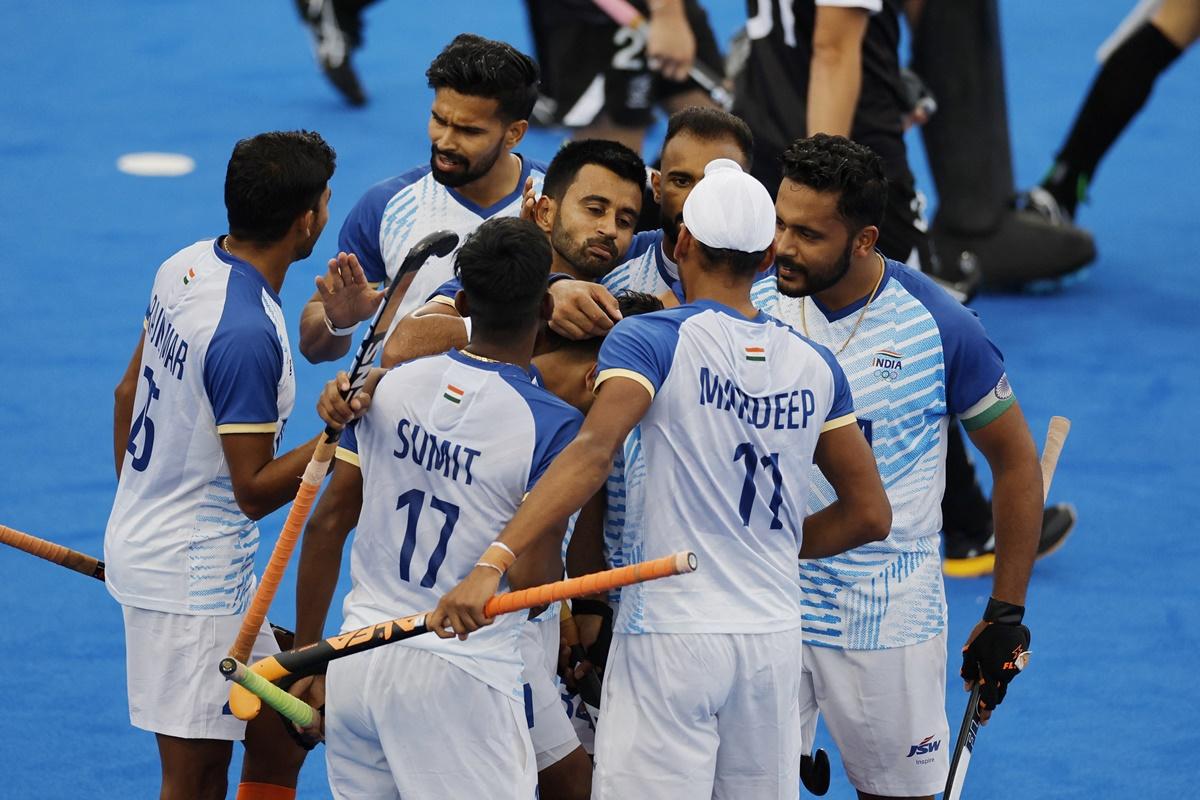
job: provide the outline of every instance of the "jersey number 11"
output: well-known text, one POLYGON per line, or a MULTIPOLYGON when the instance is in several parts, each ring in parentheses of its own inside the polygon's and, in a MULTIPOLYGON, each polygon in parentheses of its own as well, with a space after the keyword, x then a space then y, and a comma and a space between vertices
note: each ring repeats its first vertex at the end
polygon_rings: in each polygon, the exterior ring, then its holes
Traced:
POLYGON ((742 442, 735 450, 733 461, 743 461, 745 469, 745 477, 739 501, 739 511, 743 525, 749 527, 752 508, 757 494, 757 489, 754 479, 759 464, 770 472, 773 489, 768 508, 772 515, 770 529, 774 530, 783 529, 779 514, 782 498, 782 487, 783 481, 779 466, 779 453, 770 453, 759 457, 753 444, 749 442, 742 442))

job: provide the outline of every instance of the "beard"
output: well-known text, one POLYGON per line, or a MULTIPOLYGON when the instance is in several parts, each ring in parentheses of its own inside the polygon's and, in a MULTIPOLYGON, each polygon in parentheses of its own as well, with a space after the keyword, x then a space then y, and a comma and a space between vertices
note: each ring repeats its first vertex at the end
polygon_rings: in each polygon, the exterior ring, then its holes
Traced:
POLYGON ((487 174, 494 166, 503 152, 503 141, 501 140, 492 151, 484 154, 474 163, 461 156, 440 151, 436 145, 431 145, 430 167, 434 178, 438 183, 451 188, 457 188, 477 180, 487 174), (437 163, 438 155, 455 164, 457 169, 448 171, 440 168, 437 163))
POLYGON ((849 269, 853 250, 853 242, 850 242, 840 257, 836 261, 815 267, 811 265, 803 265, 786 256, 777 255, 775 260, 778 289, 781 294, 790 297, 804 297, 820 293, 834 286, 845 276, 849 269), (783 275, 782 270, 796 272, 803 279, 801 283, 796 283, 796 277, 788 278, 783 275))
POLYGON ((678 241, 678 236, 683 220, 681 212, 671 217, 664 211, 660 211, 660 226, 664 233, 664 242, 663 246, 664 252, 669 259, 674 259, 674 248, 678 241))
POLYGON ((594 280, 604 277, 616 266, 618 251, 615 240, 610 237, 598 236, 587 239, 581 242, 571 238, 563 226, 556 217, 551 233, 551 246, 566 262, 570 264, 581 277, 594 280), (607 257, 602 257, 589 249, 593 247, 601 248, 607 251, 607 257))

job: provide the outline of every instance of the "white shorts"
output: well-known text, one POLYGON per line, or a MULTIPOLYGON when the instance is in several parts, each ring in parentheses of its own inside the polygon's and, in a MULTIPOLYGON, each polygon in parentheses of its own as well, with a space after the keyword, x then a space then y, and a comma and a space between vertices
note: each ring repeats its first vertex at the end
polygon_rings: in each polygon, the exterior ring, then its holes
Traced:
POLYGON ((894 797, 926 796, 940 792, 945 787, 952 744, 945 708, 947 654, 945 630, 935 638, 907 647, 865 651, 842 650, 804 645, 801 675, 801 718, 806 742, 811 742, 818 710, 838 748, 850 782, 863 793, 894 797))
MULTIPOLYGON (((226 708, 230 685, 219 672, 218 665, 236 639, 243 618, 241 614, 213 616, 187 615, 123 606, 126 647, 127 686, 131 723, 134 727, 179 738, 239 741, 244 738, 246 723, 233 716, 226 708)), ((251 662, 280 652, 269 625, 265 621, 253 647, 251 662)))
POLYGON ((327 774, 333 796, 340 799, 360 800, 402 797, 406 800, 444 800, 451 798, 502 800, 529 800, 535 795, 536 775, 534 756, 522 704, 431 652, 393 644, 331 662, 327 672, 325 729, 327 774))
POLYGON ((520 652, 524 661, 523 676, 525 696, 525 712, 539 772, 556 763, 580 746, 580 742, 561 698, 560 683, 557 673, 559 632, 558 615, 541 622, 528 621, 523 624, 519 641, 520 652))
POLYGON ((602 800, 707 800, 721 797, 730 800, 796 800, 800 761, 799 676, 796 665, 801 656, 801 630, 759 634, 614 634, 603 687, 602 714, 597 726, 596 759, 592 798, 602 800))

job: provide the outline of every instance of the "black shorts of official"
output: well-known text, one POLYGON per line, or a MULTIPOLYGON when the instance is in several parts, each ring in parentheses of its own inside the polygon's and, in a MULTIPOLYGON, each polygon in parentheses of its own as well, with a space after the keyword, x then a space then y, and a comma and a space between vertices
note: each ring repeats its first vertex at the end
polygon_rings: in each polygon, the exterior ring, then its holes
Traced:
MULTIPOLYGON (((569 127, 585 127, 593 123, 604 111, 612 122, 625 127, 642 128, 653 123, 653 107, 675 95, 696 88, 693 83, 669 81, 649 68, 645 55, 645 30, 635 31, 607 23, 568 21, 546 30, 546 62, 542 66, 543 73, 551 73, 558 122, 569 127)), ((705 12, 695 0, 685 0, 686 15, 697 43, 697 59, 720 73, 724 73, 723 59, 705 12)))

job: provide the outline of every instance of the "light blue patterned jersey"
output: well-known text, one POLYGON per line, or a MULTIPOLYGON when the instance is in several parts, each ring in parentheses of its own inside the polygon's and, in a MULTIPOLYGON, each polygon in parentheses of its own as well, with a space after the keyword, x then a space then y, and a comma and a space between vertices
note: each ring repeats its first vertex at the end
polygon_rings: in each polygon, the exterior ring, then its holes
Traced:
MULTIPOLYGON (((946 614, 938 541, 941 524, 940 504, 945 484, 946 431, 951 414, 961 416, 968 428, 985 424, 1012 404, 1001 355, 988 339, 975 315, 918 272, 888 260, 881 286, 863 314, 865 299, 832 313, 813 298, 788 298, 773 292, 774 276, 756 283, 751 297, 757 305, 833 351, 851 383, 859 423, 872 447, 894 514, 890 537, 835 557, 801 562, 805 639, 808 644, 855 650, 872 650, 912 645, 931 638, 944 630, 946 614)), ((818 470, 814 478, 809 513, 829 505, 837 496, 818 470)))
POLYGON ((630 249, 631 257, 599 281, 611 294, 616 295, 623 291, 641 292, 659 296, 668 291, 678 279, 678 268, 663 252, 663 230, 639 234, 630 249))
MULTIPOLYGON (((339 233, 339 250, 356 254, 369 281, 376 282, 392 279, 410 248, 425 236, 435 231, 447 229, 459 234, 460 243, 484 221, 491 217, 519 216, 526 178, 533 177, 536 192, 540 190, 546 166, 538 162, 522 158, 522 171, 511 193, 488 207, 481 207, 455 190, 436 181, 428 164, 376 184, 364 194, 347 216, 339 233)), ((431 257, 417 274, 404 296, 395 317, 397 321, 423 303, 436 289, 453 276, 454 252, 442 257, 431 257)))
MULTIPOLYGON (((641 456, 640 432, 636 428, 614 460, 612 469, 606 482, 607 504, 604 528, 604 554, 608 563, 614 568, 638 561, 625 552, 622 539, 631 492, 636 495, 641 489, 645 474, 645 466, 641 456)), ((659 230, 648 234, 638 234, 647 237, 641 253, 629 259, 602 279, 600 283, 614 295, 627 291, 647 293, 658 297, 669 290, 678 279, 678 267, 663 254, 663 231, 659 230)), ((620 589, 610 591, 610 602, 619 602, 620 589)), ((631 246, 631 252, 639 248, 631 246)))

